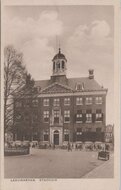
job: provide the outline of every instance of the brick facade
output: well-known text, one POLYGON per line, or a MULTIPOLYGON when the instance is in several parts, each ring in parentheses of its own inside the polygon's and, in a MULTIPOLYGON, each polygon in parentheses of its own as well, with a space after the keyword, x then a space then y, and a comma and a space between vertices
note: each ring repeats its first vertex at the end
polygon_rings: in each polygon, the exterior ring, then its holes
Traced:
POLYGON ((53 60, 54 68, 56 63, 58 64, 57 60, 62 61, 62 65, 63 69, 59 64, 59 69, 53 72, 53 76, 51 76, 50 80, 42 81, 35 81, 35 87, 38 91, 36 98, 32 98, 31 96, 27 96, 20 99, 20 98, 15 97, 14 102, 14 122, 15 128, 14 133, 18 141, 19 140, 32 140, 45 141, 51 144, 62 145, 64 141, 69 141, 73 142, 78 141, 104 141, 104 136, 106 121, 106 98, 107 90, 102 87, 94 80, 93 71, 89 72, 89 77, 73 79, 67 79, 64 69, 64 62, 66 65, 66 59, 64 55, 59 52, 53 60))

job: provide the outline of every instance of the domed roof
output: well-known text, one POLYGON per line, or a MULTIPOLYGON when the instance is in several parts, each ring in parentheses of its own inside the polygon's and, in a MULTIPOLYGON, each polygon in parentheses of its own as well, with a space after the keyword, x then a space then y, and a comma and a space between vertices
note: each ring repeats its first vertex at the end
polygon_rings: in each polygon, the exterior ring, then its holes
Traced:
POLYGON ((59 51, 58 54, 55 55, 52 61, 54 61, 56 59, 65 59, 66 61, 66 59, 65 55, 61 53, 61 49, 59 47, 59 51))

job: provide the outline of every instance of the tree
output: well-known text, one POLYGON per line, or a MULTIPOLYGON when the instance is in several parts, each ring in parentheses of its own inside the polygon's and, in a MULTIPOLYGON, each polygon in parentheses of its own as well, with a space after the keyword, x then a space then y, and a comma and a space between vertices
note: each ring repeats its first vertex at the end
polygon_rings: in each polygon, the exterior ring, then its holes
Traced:
POLYGON ((21 91, 26 84, 26 80, 28 75, 26 69, 24 65, 23 67, 23 57, 22 53, 19 53, 13 46, 9 45, 10 46, 6 46, 4 50, 4 132, 5 132, 10 129, 13 124, 13 96, 21 91))

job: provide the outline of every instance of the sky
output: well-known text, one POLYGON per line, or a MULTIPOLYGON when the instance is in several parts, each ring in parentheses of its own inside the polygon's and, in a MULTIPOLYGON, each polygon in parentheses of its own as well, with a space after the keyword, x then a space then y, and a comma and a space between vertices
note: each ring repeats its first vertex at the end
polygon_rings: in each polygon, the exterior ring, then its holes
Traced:
POLYGON ((96 81, 101 85, 108 89, 107 100, 107 115, 106 124, 113 124, 114 122, 113 104, 114 100, 114 48, 114 13, 113 6, 91 5, 68 5, 70 6, 64 5, 66 6, 6 6, 4 10, 4 42, 5 46, 10 44, 14 46, 17 50, 23 53, 24 63, 27 69, 35 80, 49 79, 52 74, 52 60, 54 56, 58 51, 59 43, 61 48, 62 53, 66 56, 67 60, 67 77, 75 77, 88 76, 88 69, 94 69, 94 73, 96 81))

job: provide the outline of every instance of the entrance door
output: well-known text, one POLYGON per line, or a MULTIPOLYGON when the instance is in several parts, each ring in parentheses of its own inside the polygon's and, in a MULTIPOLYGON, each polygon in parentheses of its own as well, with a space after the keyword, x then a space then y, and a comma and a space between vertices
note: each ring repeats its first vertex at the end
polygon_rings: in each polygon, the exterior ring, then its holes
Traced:
POLYGON ((57 130, 55 131, 54 132, 54 145, 59 145, 59 131, 57 130))

